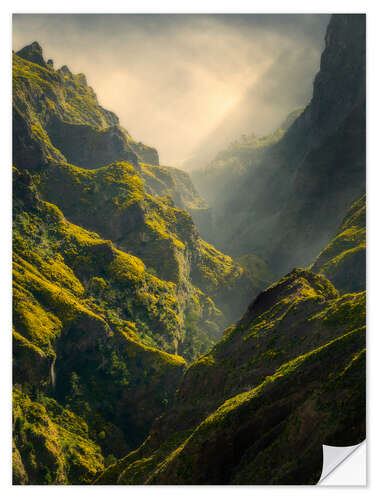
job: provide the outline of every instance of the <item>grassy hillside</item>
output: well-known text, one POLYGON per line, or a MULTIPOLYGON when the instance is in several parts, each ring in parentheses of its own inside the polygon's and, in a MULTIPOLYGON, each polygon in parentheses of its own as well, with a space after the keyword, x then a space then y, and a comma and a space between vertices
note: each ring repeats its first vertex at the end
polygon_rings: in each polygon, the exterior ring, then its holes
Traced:
MULTIPOLYGON (((171 400, 185 364, 183 358, 169 354, 156 348, 160 344, 171 345, 180 325, 174 284, 160 280, 146 271, 142 261, 115 248, 112 243, 67 221, 56 206, 39 199, 30 177, 15 170, 14 180, 15 192, 14 208, 13 287, 13 373, 15 386, 26 395, 19 404, 31 397, 33 403, 46 396, 56 399, 68 409, 77 412, 89 425, 90 437, 98 444, 99 434, 103 431, 106 437, 101 453, 105 456, 121 454, 142 439, 156 416, 162 412, 171 400), (148 400, 147 411, 144 407, 144 399, 148 400)), ((25 465, 27 473, 36 480, 33 472, 25 465)))
MULTIPOLYGON (((99 484, 315 484, 320 478, 322 467, 322 443, 333 446, 349 446, 365 439, 365 348, 366 300, 365 292, 349 293, 344 289, 340 291, 324 276, 302 269, 295 269, 290 273, 258 295, 240 321, 225 331, 222 339, 207 353, 189 366, 181 382, 173 405, 139 448, 105 470, 95 481, 99 484)), ((352 261, 342 258, 342 253, 355 247, 359 240, 344 248, 335 238, 321 254, 313 268, 339 262, 339 275, 341 280, 351 276, 352 261)), ((353 229, 360 232, 365 216, 364 198, 360 198, 348 212, 338 236, 353 229)), ((357 280, 354 284, 364 283, 365 271, 357 268, 357 280)), ((347 289, 354 285, 349 278, 347 289)))
POLYGON ((349 446, 365 438, 365 197, 353 203, 337 231, 343 212, 363 191, 363 124, 361 80, 342 80, 342 64, 361 74, 360 44, 362 31, 351 33, 343 50, 335 52, 347 30, 344 16, 332 17, 312 104, 297 117, 292 114, 284 125, 268 138, 244 137, 215 160, 219 163, 207 172, 208 185, 215 178, 223 196, 221 218, 211 212, 185 172, 159 165, 157 151, 133 139, 113 113, 102 108, 83 74, 73 75, 65 65, 57 70, 43 59, 42 48, 35 42, 13 55, 13 474, 14 484, 316 484, 322 468, 322 445, 349 446), (236 258, 228 256, 203 239, 194 222, 231 229, 223 235, 236 258), (273 283, 293 256, 298 261, 306 246, 315 260, 309 269, 295 268, 273 283), (337 109, 343 94, 352 96, 341 109, 337 109), (330 117, 319 114, 325 101, 330 117), (338 87, 342 92, 338 99, 331 93, 338 87), (326 208, 326 221, 316 223, 326 208), (318 211, 318 192, 324 198, 318 211), (307 236, 298 233, 303 225, 307 236), (334 175, 340 162, 340 176, 334 175), (272 270, 263 258, 269 257, 272 270))
POLYGON ((338 231, 336 236, 319 255, 312 267, 313 271, 322 274, 331 280, 340 291, 345 292, 356 292, 366 290, 366 197, 364 196, 355 202, 351 207, 338 231))
MULTIPOLYGON (((145 145, 135 142, 119 124, 116 116, 101 107, 83 75, 73 75, 66 66, 56 71, 43 60, 41 48, 35 43, 14 55, 14 164, 21 172, 26 167, 41 198, 57 206, 70 221, 95 233, 131 255, 140 258, 150 273, 162 280, 175 285, 174 295, 178 304, 177 319, 173 341, 159 342, 158 346, 173 353, 186 338, 190 357, 203 352, 218 335, 222 327, 230 323, 243 312, 249 299, 260 289, 255 280, 230 258, 211 248, 200 238, 192 220, 186 210, 205 211, 205 205, 195 191, 187 174, 172 168, 143 163, 145 155, 149 158, 152 153, 145 145), (197 330, 198 325, 202 332, 199 340, 197 330), (190 317, 189 321, 183 321, 186 316, 190 317), (185 323, 191 330, 186 332, 185 323), (144 157, 139 154, 142 149, 144 157)), ((181 346, 179 352, 184 353, 185 347, 181 346)), ((143 327, 148 332, 149 326, 143 327)))
POLYGON ((320 478, 322 463, 322 443, 334 446, 346 446, 362 441, 365 434, 365 354, 365 299, 364 294, 339 295, 333 286, 326 280, 306 271, 296 270, 259 296, 239 323, 228 331, 223 339, 206 355, 190 366, 183 379, 175 404, 139 449, 107 469, 96 481, 100 484, 313 484, 320 478))
POLYGON ((66 66, 56 71, 44 61, 40 45, 34 43, 13 56, 14 167, 13 176, 13 372, 15 388, 14 413, 14 482, 25 484, 79 484, 91 482, 103 468, 139 445, 147 435, 156 419, 171 406, 186 364, 206 352, 220 336, 222 329, 243 312, 249 299, 260 289, 259 278, 200 238, 188 210, 206 209, 187 175, 173 168, 158 167, 157 151, 133 140, 114 114, 101 107, 83 75, 73 75, 66 66))

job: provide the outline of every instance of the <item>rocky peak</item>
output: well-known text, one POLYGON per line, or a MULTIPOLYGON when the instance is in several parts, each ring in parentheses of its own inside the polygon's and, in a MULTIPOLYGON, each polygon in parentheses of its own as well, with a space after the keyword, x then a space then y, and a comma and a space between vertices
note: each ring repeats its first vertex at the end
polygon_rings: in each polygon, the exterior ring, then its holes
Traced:
POLYGON ((82 73, 80 73, 76 75, 77 80, 81 83, 80 84, 86 87, 88 86, 87 83, 87 81, 86 76, 82 73))
POLYGON ((68 67, 69 66, 64 65, 57 71, 60 73, 71 78, 73 77, 72 73, 71 72, 68 67))
POLYGON ((44 67, 47 67, 46 62, 44 61, 42 48, 41 47, 37 41, 35 41, 31 44, 26 46, 16 53, 18 56, 22 58, 37 64, 44 67))

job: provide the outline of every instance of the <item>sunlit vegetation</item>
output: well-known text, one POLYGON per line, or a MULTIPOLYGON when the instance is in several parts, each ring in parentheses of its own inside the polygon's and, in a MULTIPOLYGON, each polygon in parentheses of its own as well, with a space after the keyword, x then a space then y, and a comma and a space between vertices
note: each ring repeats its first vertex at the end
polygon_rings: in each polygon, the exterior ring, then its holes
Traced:
MULTIPOLYGON (((205 207, 187 175, 169 167, 158 167, 157 150, 134 142, 129 133, 118 125, 117 117, 99 106, 95 95, 82 75, 73 75, 66 66, 57 71, 44 64, 38 45, 32 44, 32 61, 14 54, 14 99, 16 142, 15 146, 13 236, 13 311, 14 379, 17 389, 17 408, 37 410, 44 423, 38 432, 52 454, 51 463, 34 464, 45 451, 31 446, 33 438, 20 432, 20 423, 15 426, 15 482, 45 484, 86 483, 92 481, 97 472, 115 461, 143 440, 156 417, 172 405, 176 388, 187 362, 180 354, 190 361, 205 353, 219 337, 223 327, 234 315, 226 317, 209 294, 220 297, 223 282, 231 283, 231 294, 239 294, 244 282, 252 291, 250 278, 244 278, 242 268, 201 240, 187 209, 205 207), (82 168, 89 148, 101 147, 113 132, 125 146, 115 154, 133 153, 99 168, 82 168), (65 415, 72 415, 86 426, 84 437, 63 420, 55 421, 56 408, 65 415), (78 151, 69 147, 74 135, 87 134, 78 151), (70 447, 64 446, 65 431, 72 435, 70 447), (75 446, 86 446, 78 459, 75 446), (65 160, 75 155, 77 166, 65 160), (136 158, 145 162, 141 170, 136 158)), ((36 431, 33 420, 26 415, 28 433, 36 431)))
MULTIPOLYGON (((35 42, 13 56, 14 165, 13 176, 13 478, 14 484, 313 484, 319 478, 321 443, 344 446, 364 440, 364 381, 366 305, 364 267, 365 243, 365 199, 353 203, 337 234, 308 269, 294 269, 277 281, 263 256, 247 248, 230 257, 203 239, 195 223, 212 224, 212 213, 191 182, 189 175, 172 167, 160 166, 157 150, 133 139, 114 113, 102 108, 83 74, 72 74, 67 65, 57 70, 43 59, 41 47, 35 42)), ((246 189, 243 179, 265 152, 281 143, 302 110, 297 110, 273 133, 265 137, 245 136, 228 147, 200 174, 199 190, 209 192, 213 183, 225 197, 229 187, 246 189)))
MULTIPOLYGON (((140 448, 106 470, 96 481, 100 484, 214 484, 223 481, 234 484, 288 484, 292 481, 313 484, 320 478, 321 442, 338 445, 345 442, 359 442, 364 436, 364 387, 365 294, 340 295, 328 280, 303 270, 296 270, 260 295, 237 326, 230 328, 224 338, 209 353, 190 365, 180 389, 175 411, 164 423, 170 430, 167 440, 155 446, 146 441, 140 448), (307 451, 315 469, 314 474, 298 458, 296 451, 305 441, 308 432, 310 446, 307 451), (269 430, 266 438, 258 431, 266 426, 269 430), (178 427, 179 433, 175 434, 172 429, 178 427), (233 443, 238 451, 233 455, 233 443)), ((158 430, 150 438, 158 444, 158 430)), ((163 436, 163 425, 159 433, 163 436)))
POLYGON ((342 292, 354 292, 364 290, 366 286, 366 205, 365 195, 353 204, 345 218, 336 236, 319 255, 312 267, 313 270, 327 276, 342 292))

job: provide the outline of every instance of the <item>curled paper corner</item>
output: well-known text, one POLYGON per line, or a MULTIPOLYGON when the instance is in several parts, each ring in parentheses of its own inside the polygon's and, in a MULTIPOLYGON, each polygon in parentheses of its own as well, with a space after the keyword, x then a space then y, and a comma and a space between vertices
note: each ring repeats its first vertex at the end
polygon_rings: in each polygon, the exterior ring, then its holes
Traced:
MULTIPOLYGON (((364 441, 356 445, 344 447, 338 447, 334 446, 322 445, 323 451, 323 464, 321 476, 317 484, 320 485, 325 485, 325 479, 343 462, 354 452, 366 442, 364 441)), ((365 455, 364 454, 363 464, 363 468, 366 469, 365 455)), ((354 482, 355 485, 365 484, 365 480, 362 484, 362 480, 360 483, 354 482)), ((362 474, 365 478, 365 469, 362 474)), ((328 484, 334 484, 326 482, 328 484)))

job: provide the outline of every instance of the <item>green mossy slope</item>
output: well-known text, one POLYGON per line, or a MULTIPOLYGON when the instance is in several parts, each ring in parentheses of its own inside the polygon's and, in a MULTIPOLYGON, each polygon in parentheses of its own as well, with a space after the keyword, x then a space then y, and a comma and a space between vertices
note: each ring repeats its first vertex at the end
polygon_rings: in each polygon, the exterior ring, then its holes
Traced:
MULTIPOLYGON (((114 114, 102 108, 83 75, 73 75, 66 66, 55 72, 51 63, 45 64, 40 46, 34 43, 13 56, 14 163, 13 202, 13 377, 18 392, 17 407, 27 421, 28 435, 21 434, 18 423, 14 430, 14 482, 32 484, 90 482, 101 468, 138 446, 148 434, 154 421, 172 405, 176 389, 186 365, 184 357, 192 361, 207 351, 220 336, 222 329, 244 310, 248 300, 258 289, 240 265, 202 241, 186 208, 200 208, 201 202, 187 175, 170 168, 158 167, 157 152, 141 143, 135 143, 114 114), (73 458, 59 437, 64 430, 64 421, 57 429, 52 402, 86 423, 88 451, 73 458), (30 462, 45 452, 33 447, 31 433, 37 430, 54 457, 36 465, 30 462), (29 410, 40 416, 41 422, 26 415, 29 410)), ((80 433, 65 427, 72 435, 73 447, 79 447, 80 433)))
POLYGON ((366 302, 364 293, 340 295, 328 280, 305 270, 295 270, 257 297, 241 320, 227 332, 212 350, 189 367, 180 386, 174 406, 157 425, 141 447, 105 471, 97 481, 101 484, 109 483, 132 484, 153 483, 164 484, 313 484, 319 479, 322 464, 321 443, 339 446, 354 444, 364 439, 365 405, 364 331, 366 302))
MULTIPOLYGON (((248 252, 235 260, 201 239, 193 220, 210 215, 186 174, 170 167, 159 167, 157 151, 133 140, 114 114, 101 108, 83 74, 73 75, 65 65, 57 71, 43 59, 41 47, 35 42, 13 56, 14 163, 13 204, 13 374, 14 386, 13 479, 15 484, 205 484, 314 483, 320 476, 321 444, 348 445, 364 438, 364 352, 365 298, 363 276, 364 226, 364 199, 353 206, 335 240, 320 254, 312 270, 296 269, 260 293, 274 279, 266 263, 248 252), (243 314, 240 321, 221 332, 243 314), (312 458, 300 462, 295 456, 312 458)), ((245 140, 248 149, 256 156, 279 140, 284 131, 269 138, 245 140)))
POLYGON ((33 401, 19 390, 15 389, 13 393, 13 431, 14 435, 13 450, 13 484, 89 484, 104 467, 104 463, 100 447, 89 437, 88 426, 84 419, 65 409, 53 399, 38 395, 37 400, 33 401))
POLYGON ((119 160, 129 160, 137 165, 139 159, 158 164, 158 156, 156 150, 134 141, 128 132, 120 126, 117 116, 101 107, 92 88, 88 86, 84 74, 73 75, 66 65, 56 71, 44 62, 42 48, 35 42, 13 55, 13 125, 14 155, 13 162, 18 168, 38 171, 52 159, 59 161, 66 161, 88 168, 95 168, 119 160))
MULTIPOLYGON (((110 239, 118 247, 141 259, 148 269, 161 279, 175 284, 181 325, 184 315, 203 294, 214 300, 213 314, 205 319, 200 315, 199 327, 206 340, 199 351, 209 348, 210 341, 218 338, 217 332, 235 320, 244 310, 249 299, 271 281, 267 266, 259 258, 257 269, 247 266, 246 270, 237 263, 201 239, 187 210, 177 208, 168 191, 159 190, 157 196, 148 194, 148 185, 133 166, 125 162, 118 162, 95 170, 87 170, 64 163, 50 163, 47 169, 37 178, 38 188, 43 198, 57 205, 72 222, 100 234, 103 238, 110 239), (62 192, 61 185, 66 186, 62 192)), ((189 333, 184 335, 180 327, 180 340, 189 337, 189 333)), ((163 167, 152 168, 158 171, 163 167)))
POLYGON ((351 206, 336 236, 319 255, 312 267, 312 271, 325 275, 341 292, 356 292, 365 290, 366 286, 366 197, 363 196, 351 206))
MULTIPOLYGON (((362 441, 365 436, 365 387, 363 381, 365 368, 364 341, 364 330, 359 328, 283 365, 260 385, 227 401, 197 427, 182 444, 166 457, 146 479, 147 483, 158 484, 315 484, 320 477, 322 460, 322 443, 338 446, 352 444, 362 441)), ((119 476, 119 481, 126 484, 127 470, 119 476)))
MULTIPOLYGON (((174 284, 162 281, 147 272, 143 263, 135 257, 115 249, 111 242, 68 222, 57 207, 39 199, 31 177, 14 169, 13 317, 14 332, 13 337, 13 372, 14 382, 34 404, 42 396, 53 397, 68 410, 80 416, 88 424, 90 438, 97 447, 101 462, 109 456, 120 456, 143 440, 154 419, 170 405, 185 365, 184 359, 156 349, 157 345, 170 346, 181 327, 174 284)), ((44 469, 36 469, 33 473, 26 467, 26 476, 18 472, 15 477, 28 483, 43 482, 44 469)), ((73 481, 61 464, 50 478, 51 483, 73 481)), ((27 444, 17 446, 16 461, 24 463, 27 444)), ((92 472, 83 466, 82 476, 76 478, 76 482, 87 482, 93 478, 92 472)), ((46 439, 53 439, 53 426, 46 424, 46 439)), ((63 449, 61 460, 68 460, 63 449)), ((20 439, 15 428, 15 441, 20 439)), ((51 418, 48 406, 46 417, 51 418)))
MULTIPOLYGON (((105 470, 96 481, 100 484, 314 484, 320 477, 322 465, 322 445, 347 446, 362 441, 365 437, 365 349, 366 293, 340 293, 326 277, 304 269, 296 269, 257 296, 239 322, 226 330, 222 339, 205 355, 190 365, 180 385, 174 405, 158 423, 142 446, 105 470)), ((356 246, 364 244, 365 198, 361 199, 350 208, 336 238, 321 253, 312 269, 331 269, 341 255, 356 246)), ((343 258, 340 270, 343 284, 350 274, 350 262, 343 258)), ((357 273, 357 283, 365 280, 364 268, 357 273)), ((254 263, 254 256, 245 256, 242 263, 254 263)), ((353 281, 347 280, 347 288, 353 287, 353 281)))
MULTIPOLYGON (((44 61, 41 47, 35 42, 13 56, 14 164, 22 172, 28 170, 41 198, 57 206, 71 222, 99 235, 103 240, 109 240, 122 250, 141 259, 148 272, 163 281, 174 283, 178 321, 174 323, 175 333, 167 342, 158 340, 164 333, 155 332, 154 337, 158 337, 155 346, 192 357, 203 353, 218 337, 222 329, 242 314, 248 302, 261 288, 260 284, 228 257, 211 248, 201 239, 187 210, 196 213, 207 210, 204 203, 198 196, 187 174, 170 167, 160 167, 152 149, 141 143, 135 143, 127 131, 120 127, 117 116, 100 106, 92 89, 88 87, 84 74, 73 75, 65 65, 57 71, 44 61)), ((149 337, 150 326, 146 320, 144 338, 149 337)))

